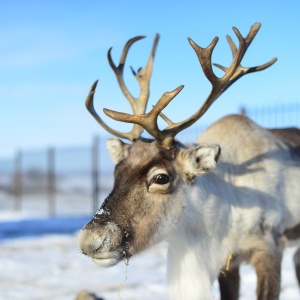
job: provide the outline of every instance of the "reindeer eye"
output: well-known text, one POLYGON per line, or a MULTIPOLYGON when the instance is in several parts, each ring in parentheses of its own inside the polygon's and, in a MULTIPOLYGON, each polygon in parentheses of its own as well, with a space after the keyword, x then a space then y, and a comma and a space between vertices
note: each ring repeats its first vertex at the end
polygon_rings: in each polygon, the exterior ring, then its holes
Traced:
POLYGON ((168 175, 164 174, 159 174, 155 176, 152 181, 154 183, 162 185, 166 184, 170 182, 170 177, 168 175))

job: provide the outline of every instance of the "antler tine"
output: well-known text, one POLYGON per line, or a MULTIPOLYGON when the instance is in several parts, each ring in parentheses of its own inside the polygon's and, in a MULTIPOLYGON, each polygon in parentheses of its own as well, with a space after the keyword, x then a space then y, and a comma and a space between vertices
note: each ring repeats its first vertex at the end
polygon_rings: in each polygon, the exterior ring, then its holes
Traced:
POLYGON ((113 135, 114 135, 120 138, 124 138, 132 141, 140 136, 143 130, 143 128, 139 126, 134 126, 134 127, 131 132, 127 133, 123 133, 115 130, 111 128, 103 121, 94 108, 94 104, 93 103, 95 91, 98 83, 98 80, 94 82, 86 99, 85 105, 88 110, 98 123, 107 131, 113 135))
POLYGON ((115 120, 129 123, 133 123, 138 124, 141 126, 151 135, 157 140, 161 142, 162 146, 169 149, 171 145, 174 138, 173 133, 169 130, 163 129, 165 130, 159 130, 157 123, 157 119, 161 112, 171 101, 183 88, 184 86, 182 85, 170 92, 165 92, 156 104, 149 113, 141 115, 132 115, 124 113, 114 111, 106 109, 104 109, 105 114, 111 118, 115 120))
POLYGON ((140 93, 138 98, 133 97, 127 88, 124 82, 123 76, 123 72, 126 58, 129 50, 132 44, 137 41, 141 39, 145 38, 145 36, 138 36, 131 39, 125 44, 120 60, 118 67, 117 68, 112 59, 111 54, 112 48, 109 49, 107 54, 109 63, 115 74, 120 87, 123 93, 128 100, 132 108, 134 114, 142 114, 145 112, 148 99, 149 99, 149 87, 151 75, 152 74, 153 62, 159 38, 159 34, 156 34, 155 38, 149 58, 145 69, 139 68, 138 74, 131 68, 133 74, 139 83, 140 87, 140 93))
MULTIPOLYGON (((258 66, 252 67, 245 67, 241 66, 241 63, 237 68, 235 74, 232 76, 230 81, 226 89, 232 84, 236 81, 242 76, 246 74, 249 74, 254 72, 261 71, 269 67, 274 64, 277 60, 277 58, 273 58, 273 59, 266 63, 258 66)), ((245 40, 246 47, 243 56, 255 37, 261 26, 261 24, 259 23, 255 23, 251 28, 247 36, 244 40, 245 40)), ((237 50, 235 45, 233 41, 230 36, 227 35, 226 37, 230 47, 232 54, 233 57, 235 57, 237 50)), ((213 65, 219 68, 225 72, 227 72, 228 68, 222 66, 214 63, 213 65)), ((240 34, 237 28, 234 27, 233 29, 236 33, 240 34)))
POLYGON ((155 55, 158 42, 160 37, 159 34, 156 34, 152 48, 147 64, 145 68, 146 69, 139 68, 138 72, 137 73, 131 68, 132 71, 140 86, 140 93, 138 99, 140 100, 136 102, 137 110, 136 114, 142 114, 145 112, 148 99, 150 94, 149 87, 151 75, 152 75, 153 63, 155 55))
MULTIPOLYGON (((114 63, 111 56, 111 52, 112 48, 109 49, 107 54, 109 63, 115 74, 118 82, 123 93, 129 102, 135 115, 143 114, 145 112, 147 104, 149 97, 149 87, 151 75, 152 74, 153 62, 159 38, 157 33, 152 47, 152 49, 144 71, 141 67, 136 75, 132 68, 133 74, 138 81, 140 86, 140 94, 138 98, 134 98, 128 90, 124 82, 123 75, 123 71, 127 55, 130 48, 133 43, 145 37, 143 36, 138 36, 131 39, 126 43, 123 49, 118 67, 114 63)), ((143 128, 137 124, 134 124, 133 128, 130 132, 126 133, 122 133, 111 128, 107 125, 105 123, 95 111, 93 101, 94 95, 98 81, 96 81, 93 85, 86 100, 86 106, 89 111, 100 125, 107 131, 112 134, 120 138, 124 138, 133 141, 139 138, 143 132, 143 128)))
POLYGON ((130 92, 128 90, 124 82, 123 75, 123 71, 127 55, 130 48, 133 43, 141 39, 145 38, 145 36, 138 36, 128 40, 123 49, 118 67, 114 64, 113 60, 111 55, 112 47, 109 49, 107 55, 109 63, 115 74, 120 87, 123 93, 129 102, 132 107, 134 107, 134 98, 130 92))
POLYGON ((226 69, 227 72, 225 74, 222 78, 216 76, 213 71, 211 62, 212 58, 212 54, 215 47, 219 39, 218 37, 215 37, 211 43, 207 48, 203 48, 196 44, 192 39, 188 38, 190 44, 194 50, 197 56, 202 68, 205 75, 214 87, 219 86, 220 82, 226 82, 234 73, 237 67, 243 56, 243 54, 246 50, 246 45, 244 39, 237 29, 236 33, 239 40, 239 48, 237 51, 235 48, 235 55, 233 56, 233 60, 231 64, 230 68, 226 69))

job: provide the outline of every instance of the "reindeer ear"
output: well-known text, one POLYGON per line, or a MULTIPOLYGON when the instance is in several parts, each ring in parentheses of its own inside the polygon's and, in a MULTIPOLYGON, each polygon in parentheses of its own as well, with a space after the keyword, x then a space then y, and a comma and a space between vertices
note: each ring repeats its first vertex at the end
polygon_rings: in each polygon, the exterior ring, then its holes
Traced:
POLYGON ((119 162, 128 156, 130 145, 122 142, 121 140, 117 139, 109 139, 107 142, 107 146, 110 156, 112 160, 115 164, 119 163, 119 162))
POLYGON ((220 156, 221 150, 220 146, 215 144, 204 144, 197 146, 190 149, 182 150, 180 157, 180 167, 184 170, 184 175, 188 181, 192 181, 195 177, 208 172, 210 169, 215 167, 220 156))

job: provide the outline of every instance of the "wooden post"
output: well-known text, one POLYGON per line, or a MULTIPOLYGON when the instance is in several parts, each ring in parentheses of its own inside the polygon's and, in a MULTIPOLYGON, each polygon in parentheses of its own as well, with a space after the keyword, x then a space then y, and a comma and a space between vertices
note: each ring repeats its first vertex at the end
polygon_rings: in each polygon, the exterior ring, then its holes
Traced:
POLYGON ((55 214, 55 152, 54 148, 50 148, 48 149, 47 158, 47 185, 48 205, 48 215, 50 216, 54 216, 55 214))
POLYGON ((23 152, 19 151, 16 153, 14 165, 13 184, 14 205, 14 209, 17 211, 20 211, 22 207, 22 153, 23 152))
POLYGON ((247 116, 247 112, 245 107, 243 105, 240 109, 240 110, 239 114, 245 116, 247 116))

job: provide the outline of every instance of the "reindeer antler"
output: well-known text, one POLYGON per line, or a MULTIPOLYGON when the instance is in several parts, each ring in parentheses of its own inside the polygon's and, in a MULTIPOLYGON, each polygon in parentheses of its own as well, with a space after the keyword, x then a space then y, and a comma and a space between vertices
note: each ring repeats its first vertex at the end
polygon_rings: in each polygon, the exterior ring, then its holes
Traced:
MULTIPOLYGON (((127 88, 124 82, 123 75, 123 71, 126 59, 129 49, 133 43, 139 40, 144 38, 144 36, 138 36, 131 39, 125 44, 120 60, 118 67, 114 64, 111 56, 111 52, 112 48, 109 49, 107 54, 109 63, 115 74, 118 82, 123 93, 129 102, 132 108, 134 115, 144 114, 147 104, 149 97, 149 87, 151 75, 152 74, 153 62, 159 38, 159 34, 156 34, 155 38, 149 58, 145 69, 140 68, 137 73, 136 73, 131 66, 132 73, 137 80, 140 86, 140 93, 137 98, 133 97, 127 88)), ((86 106, 89 111, 100 125, 107 131, 112 134, 120 138, 124 138, 132 141, 138 139, 141 135, 143 131, 143 127, 139 126, 138 124, 134 124, 133 129, 127 133, 123 133, 115 130, 109 127, 100 117, 95 110, 93 104, 94 94, 97 86, 98 80, 92 86, 86 100, 86 106)))
MULTIPOLYGON (((226 89, 233 83, 243 76, 243 75, 258 71, 264 70, 274 64, 277 60, 277 58, 274 58, 268 62, 264 64, 259 66, 246 68, 241 66, 241 63, 237 68, 235 74, 232 76, 230 81, 226 87, 226 89)), ((245 42, 245 46, 244 55, 251 43, 255 37, 261 26, 261 24, 259 23, 255 23, 251 28, 251 29, 247 36, 244 40, 245 42)), ((236 56, 237 49, 230 36, 228 34, 226 37, 228 42, 231 49, 233 58, 236 56)), ((222 70, 226 73, 228 69, 218 64, 212 64, 214 65, 222 70)), ((237 28, 233 27, 233 29, 237 36, 239 36, 242 38, 240 33, 237 28)), ((243 57, 243 55, 240 60, 240 63, 243 57)))
POLYGON ((182 90, 183 86, 180 86, 172 92, 164 93, 158 102, 148 114, 142 115, 130 115, 105 109, 104 112, 110 117, 119 121, 137 124, 141 126, 156 139, 161 143, 163 147, 168 149, 172 147, 174 137, 181 131, 195 123, 208 109, 211 105, 228 87, 245 74, 263 70, 272 65, 278 59, 274 58, 267 63, 257 67, 245 68, 241 66, 241 61, 249 46, 260 28, 260 23, 255 23, 251 28, 246 38, 243 38, 238 29, 233 26, 233 29, 239 41, 238 50, 229 36, 226 36, 233 55, 233 60, 229 68, 222 67, 222 65, 214 64, 225 72, 224 76, 220 78, 215 75, 212 69, 211 59, 213 51, 218 41, 218 37, 215 37, 211 43, 207 48, 202 48, 196 44, 191 38, 187 39, 197 55, 202 68, 205 75, 212 85, 212 89, 208 97, 198 111, 189 118, 184 121, 178 123, 174 123, 163 114, 161 112, 180 91, 182 90), (157 123, 158 114, 167 122, 168 126, 163 130, 159 130, 157 123))

